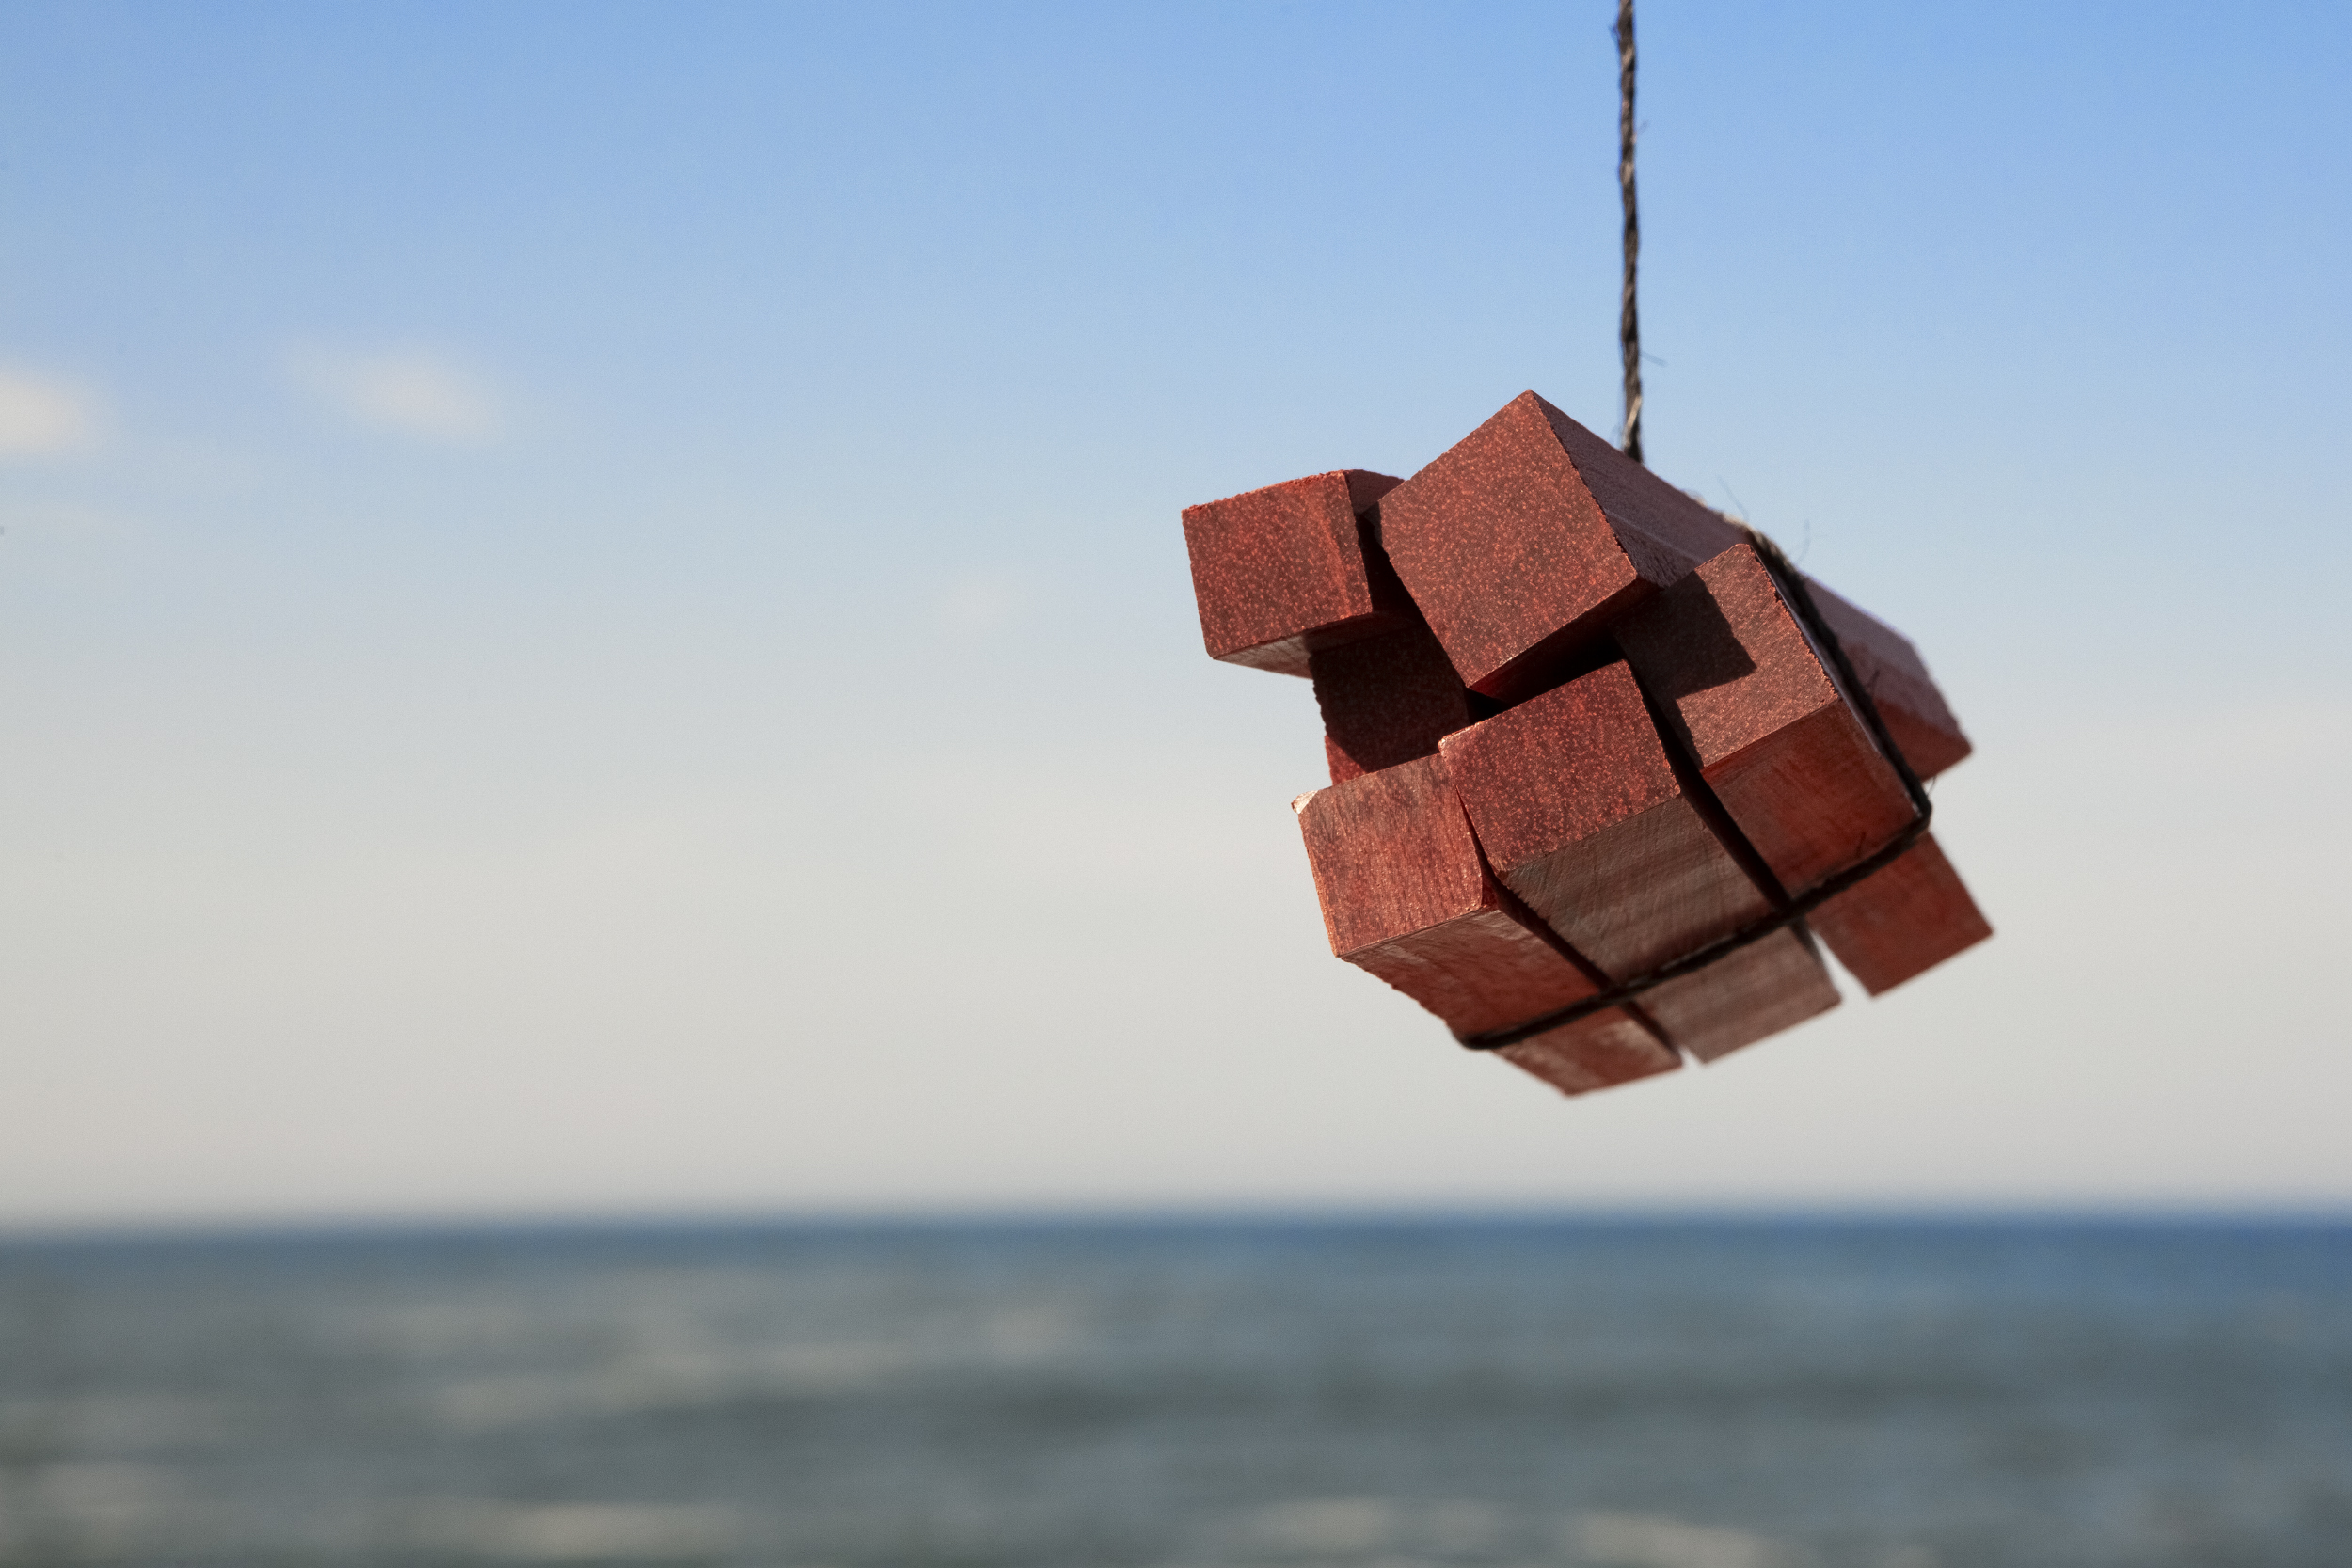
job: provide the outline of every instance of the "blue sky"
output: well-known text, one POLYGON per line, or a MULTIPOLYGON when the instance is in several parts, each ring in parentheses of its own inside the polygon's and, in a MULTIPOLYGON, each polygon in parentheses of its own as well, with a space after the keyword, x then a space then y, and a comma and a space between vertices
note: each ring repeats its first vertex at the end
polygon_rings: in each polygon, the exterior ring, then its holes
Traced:
POLYGON ((2334 975, 2352 869, 2339 782, 2352 751, 2344 616, 2352 356, 2352 17, 2337 8, 1647 6, 1641 20, 1647 436, 1653 467, 1756 521, 1920 644, 1979 747, 1939 788, 1939 832, 2001 934, 1979 953, 1708 1070, 1568 1103, 1457 1052, 1418 1010, 1327 956, 1286 801, 1322 778, 1308 689, 1201 657, 1176 517, 1182 505, 1333 466, 1410 472, 1526 388, 1613 432, 1616 235, 1613 6, 1415 7, 30 6, 0 7, 0 1222, 1052 1204, 2321 1203, 2352 1201, 2334 1117, 2352 1081, 2334 975))

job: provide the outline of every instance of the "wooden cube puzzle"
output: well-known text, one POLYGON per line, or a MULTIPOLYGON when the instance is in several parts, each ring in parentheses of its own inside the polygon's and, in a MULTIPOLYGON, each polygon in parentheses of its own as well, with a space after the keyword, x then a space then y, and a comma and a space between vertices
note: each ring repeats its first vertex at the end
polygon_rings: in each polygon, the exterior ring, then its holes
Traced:
POLYGON ((1838 1004, 1815 935, 1874 996, 1986 938, 1991 929, 1927 829, 1923 781, 1965 757, 1970 746, 1908 641, 1793 570, 1767 542, 1659 478, 1530 391, 1406 481, 1355 469, 1327 472, 1186 509, 1183 518, 1204 637, 1211 657, 1313 681, 1332 784, 1295 801, 1332 951, 1420 1003, 1456 1034, 1571 1095, 1717 1058, 1838 1004))

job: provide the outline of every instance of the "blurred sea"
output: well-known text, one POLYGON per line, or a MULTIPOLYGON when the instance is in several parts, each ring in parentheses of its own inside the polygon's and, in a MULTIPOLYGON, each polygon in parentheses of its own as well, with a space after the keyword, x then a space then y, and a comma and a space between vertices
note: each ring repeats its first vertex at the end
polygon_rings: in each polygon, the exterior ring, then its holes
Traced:
POLYGON ((2294 1224, 1419 1221, 1331 1223, 929 1224, 0 1243, 0 1563, 199 1564, 549 1562, 1193 1568, 1588 1564, 1641 1568, 2004 1568, 2008 1565, 2352 1564, 2352 1227, 2294 1224))

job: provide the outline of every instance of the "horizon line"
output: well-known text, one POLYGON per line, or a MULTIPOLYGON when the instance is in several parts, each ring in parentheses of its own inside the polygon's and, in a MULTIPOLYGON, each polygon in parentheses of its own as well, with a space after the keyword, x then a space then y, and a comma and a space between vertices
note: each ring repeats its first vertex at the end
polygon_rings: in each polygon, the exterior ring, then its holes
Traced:
POLYGON ((1387 1227, 1618 1227, 1844 1226, 2058 1227, 2352 1227, 2352 1201, 2083 1200, 2038 1201, 1851 1201, 1596 1203, 1401 1202, 1046 1203, 701 1207, 582 1211, 535 1210, 0 1219, 0 1248, 50 1244, 108 1245, 563 1238, 968 1230, 1364 1229, 1387 1227))

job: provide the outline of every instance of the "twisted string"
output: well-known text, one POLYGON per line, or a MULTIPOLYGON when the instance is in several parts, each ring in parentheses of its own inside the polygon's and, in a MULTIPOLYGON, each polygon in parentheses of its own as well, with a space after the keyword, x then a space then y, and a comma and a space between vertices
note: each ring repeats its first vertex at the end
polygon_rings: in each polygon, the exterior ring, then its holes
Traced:
POLYGON ((1640 238, 1635 173, 1635 46, 1633 0, 1620 0, 1617 23, 1613 31, 1618 46, 1621 94, 1619 174, 1624 215, 1623 233, 1624 262, 1620 326, 1625 416, 1622 450, 1637 463, 1643 462, 1642 427, 1643 399, 1636 287, 1640 238))
MULTIPOLYGON (((1715 941, 1571 1005, 1505 1028, 1459 1037, 1461 1045, 1475 1050, 1502 1049, 1635 999, 1661 985, 1701 971, 1729 955, 1803 921, 1807 914, 1883 869, 1907 852, 1930 828, 1933 805, 1924 784, 1893 738, 1868 688, 1863 683, 1837 636, 1818 609, 1806 581, 1770 537, 1744 524, 1741 531, 1767 568, 1781 596, 1827 658, 1877 745, 1896 771, 1915 813, 1913 819, 1872 853, 1794 897, 1779 898, 1772 911, 1715 941)), ((1625 406, 1624 452, 1642 463, 1640 348, 1636 296, 1639 230, 1635 170, 1635 50, 1633 0, 1621 0, 1613 34, 1618 46, 1620 71, 1620 181, 1624 213, 1624 269, 1620 326, 1625 406)))

